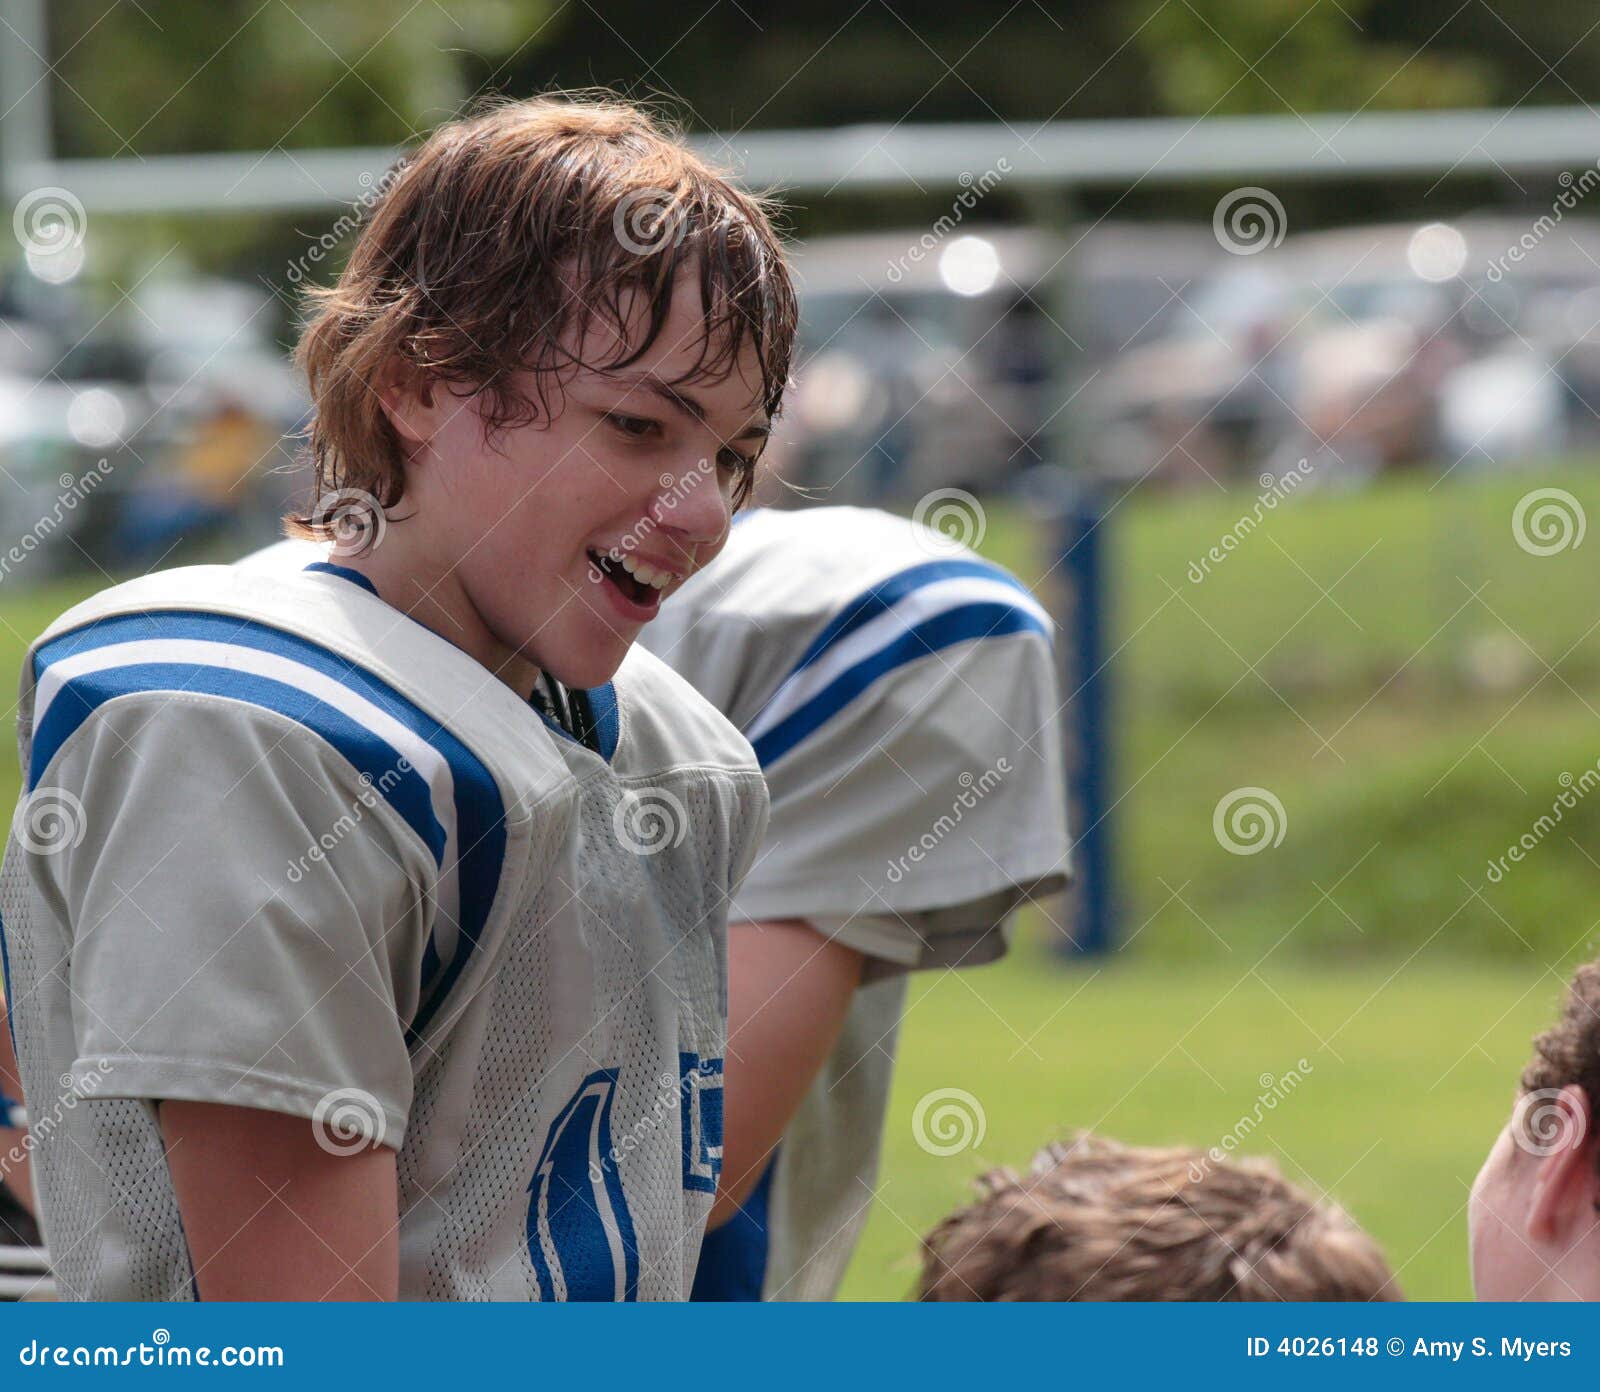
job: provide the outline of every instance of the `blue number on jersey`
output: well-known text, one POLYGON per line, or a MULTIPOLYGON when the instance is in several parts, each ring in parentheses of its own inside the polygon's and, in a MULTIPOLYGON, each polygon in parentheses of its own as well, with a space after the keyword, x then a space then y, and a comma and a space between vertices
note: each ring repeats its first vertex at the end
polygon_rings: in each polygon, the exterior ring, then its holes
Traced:
POLYGON ((628 1301, 637 1300, 639 1273, 638 1245, 611 1142, 611 1116, 619 1070, 602 1068, 586 1077, 552 1122, 531 1183, 527 1230, 529 1248, 541 1300, 628 1301))
POLYGON ((681 1130, 683 1153, 683 1184, 686 1189, 714 1193, 722 1164, 723 1140, 723 1058, 706 1058, 688 1052, 680 1053, 681 1130))

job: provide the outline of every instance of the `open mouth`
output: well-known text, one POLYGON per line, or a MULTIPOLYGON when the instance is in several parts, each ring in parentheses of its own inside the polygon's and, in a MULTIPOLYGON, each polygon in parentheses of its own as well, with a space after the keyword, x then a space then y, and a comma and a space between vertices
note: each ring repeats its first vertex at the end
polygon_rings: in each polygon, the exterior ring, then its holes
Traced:
POLYGON ((593 549, 587 552, 592 568, 602 583, 612 584, 621 595, 631 603, 646 608, 654 608, 659 602, 662 593, 652 586, 639 580, 625 569, 621 563, 593 549))

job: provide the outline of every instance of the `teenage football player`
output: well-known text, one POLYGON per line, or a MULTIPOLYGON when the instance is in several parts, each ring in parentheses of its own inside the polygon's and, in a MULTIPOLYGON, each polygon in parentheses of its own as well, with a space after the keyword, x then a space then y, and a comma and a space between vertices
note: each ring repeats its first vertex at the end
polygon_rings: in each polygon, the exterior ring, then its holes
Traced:
POLYGON ((287 577, 216 566, 162 572, 109 589, 60 617, 28 650, 16 720, 26 782, 0 881, 7 993, 32 1133, 33 1184, 61 1295, 81 1299, 663 1299, 687 1296, 719 1173, 727 905, 758 845, 768 801, 747 741, 663 662, 629 648, 660 605, 722 546, 786 383, 795 317, 793 290, 767 213, 634 106, 550 98, 498 107, 435 132, 386 188, 336 285, 320 293, 300 348, 317 410, 312 445, 322 497, 296 524, 334 552, 287 577))

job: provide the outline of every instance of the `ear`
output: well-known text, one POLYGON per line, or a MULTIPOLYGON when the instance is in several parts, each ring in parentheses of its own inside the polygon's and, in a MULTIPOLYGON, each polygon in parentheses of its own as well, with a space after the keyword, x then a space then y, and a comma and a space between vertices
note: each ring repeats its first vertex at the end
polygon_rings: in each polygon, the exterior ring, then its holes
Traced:
POLYGON ((1529 1236, 1547 1242, 1569 1239, 1595 1222, 1596 1206, 1600 1201, 1600 1176, 1596 1170, 1597 1150, 1591 1103, 1583 1087, 1571 1083, 1552 1096, 1541 1098, 1534 1123, 1539 1142, 1540 1158, 1527 1220, 1529 1236))
POLYGON ((376 393, 388 420, 404 444, 414 447, 424 445, 431 439, 434 431, 438 384, 398 356, 391 359, 380 377, 376 393))

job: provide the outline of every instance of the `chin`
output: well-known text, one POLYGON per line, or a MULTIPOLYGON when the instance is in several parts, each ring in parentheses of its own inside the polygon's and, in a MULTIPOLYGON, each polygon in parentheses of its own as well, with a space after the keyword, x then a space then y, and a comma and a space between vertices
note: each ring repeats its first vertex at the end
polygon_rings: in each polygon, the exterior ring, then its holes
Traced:
POLYGON ((585 651, 551 655, 542 667, 565 687, 572 689, 588 689, 604 685, 612 679, 626 656, 631 643, 620 639, 612 638, 607 642, 585 644, 585 651))

